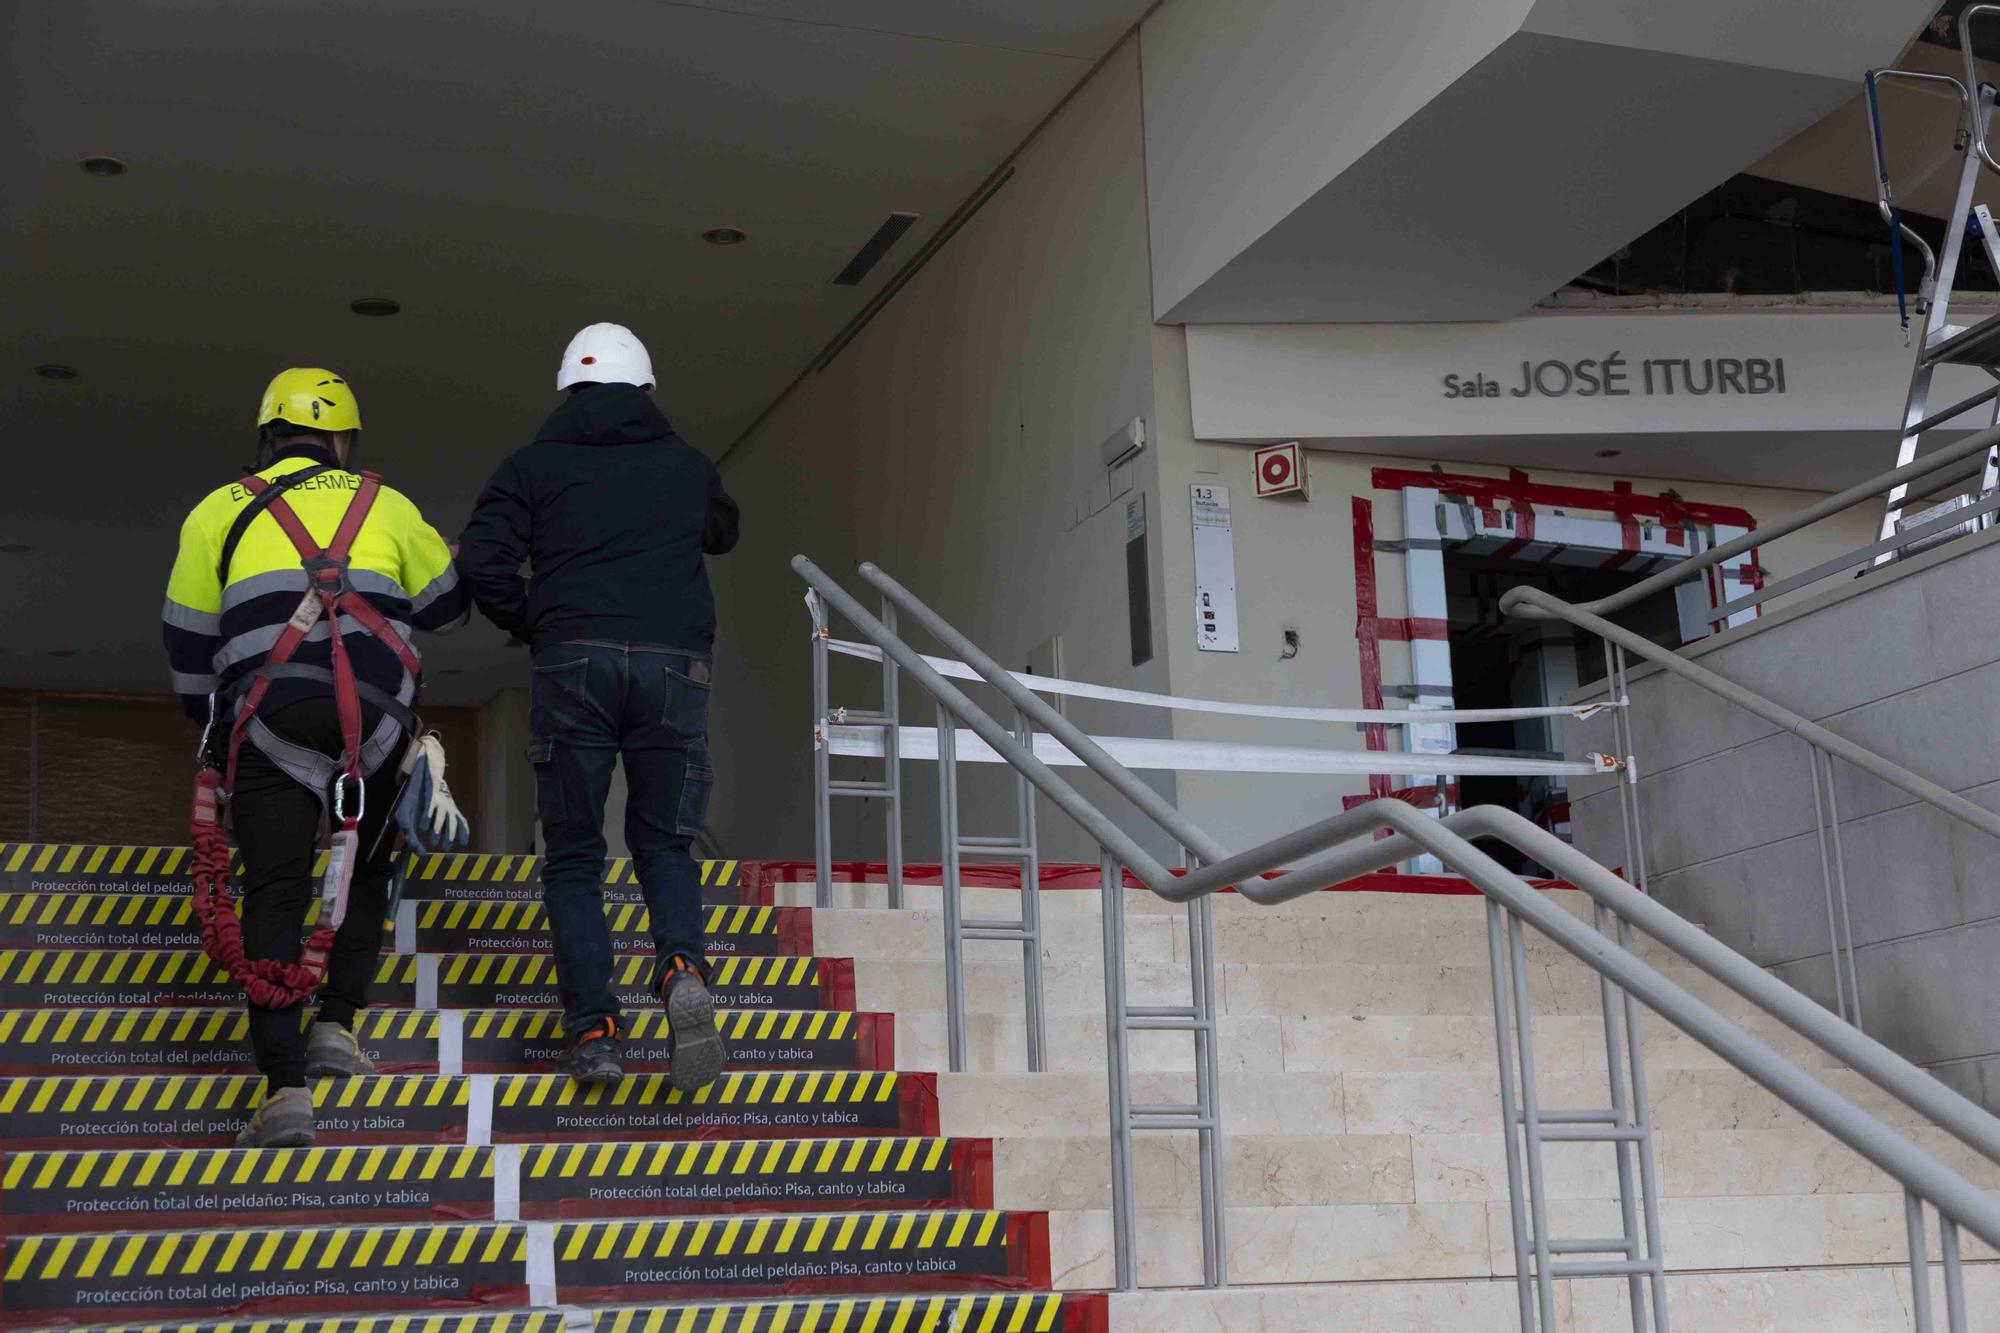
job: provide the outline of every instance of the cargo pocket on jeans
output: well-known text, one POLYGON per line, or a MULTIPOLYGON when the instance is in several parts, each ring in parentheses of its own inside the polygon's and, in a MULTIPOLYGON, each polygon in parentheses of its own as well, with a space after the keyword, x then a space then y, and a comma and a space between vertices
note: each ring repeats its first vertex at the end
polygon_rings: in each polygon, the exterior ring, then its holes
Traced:
POLYGON ((710 765, 707 751, 705 747, 690 751, 682 789, 677 828, 681 835, 692 837, 700 834, 703 829, 715 775, 710 765))
POLYGON ((548 738, 537 738, 532 740, 526 752, 526 758, 534 770, 537 800, 537 816, 543 828, 545 841, 548 830, 562 821, 565 811, 565 804, 554 762, 554 741, 548 738))

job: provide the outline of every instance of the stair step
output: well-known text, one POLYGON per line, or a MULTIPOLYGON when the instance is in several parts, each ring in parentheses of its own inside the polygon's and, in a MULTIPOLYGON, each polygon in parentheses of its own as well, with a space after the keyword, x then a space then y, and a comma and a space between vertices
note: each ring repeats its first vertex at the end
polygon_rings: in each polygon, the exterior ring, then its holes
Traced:
MULTIPOLYGON (((702 1333, 1058 1333, 1108 1333, 1107 1298, 1101 1293, 1026 1292, 872 1296, 662 1305, 630 1305, 579 1311, 583 1322, 573 1322, 571 1311, 541 1309, 505 1311, 425 1311, 402 1315, 294 1317, 280 1321, 174 1322, 171 1333, 581 1333, 677 1333, 698 1329, 702 1333)), ((79 1333, 160 1333, 134 1327, 83 1329, 79 1333)))
MULTIPOLYGON (((189 894, 45 893, 0 893, 0 949, 199 949, 200 935, 189 894)), ((494 899, 434 899, 402 903, 397 921, 384 924, 400 953, 545 950, 550 942, 545 908, 538 902, 494 899)), ((709 954, 812 954, 811 913, 809 909, 737 906, 709 906, 704 913, 705 943, 709 954)), ((640 903, 612 903, 605 909, 615 946, 626 951, 651 951, 647 909, 640 903)), ((320 907, 316 899, 308 908, 307 925, 316 924, 320 907)))
MULTIPOLYGON (((0 892, 72 891, 129 894, 185 893, 191 890, 191 850, 186 847, 153 847, 94 844, 0 843, 0 892)), ((490 898, 535 901, 541 900, 540 857, 469 853, 412 854, 403 895, 409 900, 490 898)), ((699 861, 705 902, 721 905, 770 905, 768 887, 743 884, 741 861, 699 861)), ((607 860, 604 883, 606 901, 639 902, 637 875, 628 857, 607 860)), ((232 873, 241 874, 240 853, 232 853, 232 873)), ((320 851, 314 874, 323 871, 325 851, 320 851)))
MULTIPOLYGON (((193 1007, 189 1008, 20 1009, 0 1011, 0 1076, 92 1071, 128 1073, 254 1072, 246 1015, 241 1008, 193 1007)), ((557 1010, 505 1009, 464 1010, 372 1009, 357 1016, 357 1038, 380 1072, 534 1072, 548 1069, 565 1046, 557 1010)), ((886 1069, 894 1066, 895 1032, 893 1015, 828 1009, 786 1010, 720 1011, 717 1023, 727 1039, 732 1069, 886 1069)), ((628 1015, 630 1026, 620 1034, 628 1072, 662 1071, 668 1067, 668 1028, 662 1011, 646 1008, 628 1015)))
MULTIPOLYGON (((592 1333, 676 1333, 683 1328, 701 1329, 703 1333, 922 1333, 1108 1333, 1107 1297, 1100 1293, 1015 1293, 1007 1294, 907 1296, 742 1303, 720 1305, 627 1307, 597 1312, 592 1333)), ((441 1333, 556 1333, 552 1330, 445 1330, 441 1333)), ((333 1333, 308 1329, 285 1333, 333 1333)))
POLYGON ((744 1212, 993 1207, 992 1144, 985 1140, 929 1138, 828 1138, 474 1146, 420 1145, 263 1150, 92 1149, 10 1154, 0 1186, 0 1228, 16 1233, 314 1225, 335 1214, 345 1223, 547 1220, 744 1212))
MULTIPOLYGON (((0 950, 0 1008, 180 1006, 241 1005, 242 988, 199 950, 34 950, 0 950)), ((384 957, 369 995, 376 1003, 401 1007, 551 1007, 559 1004, 553 955, 545 953, 469 953, 384 957)), ((725 1007, 795 1009, 855 1007, 852 960, 778 955, 727 955, 711 960, 711 990, 725 1007)), ((649 985, 655 960, 648 954, 624 954, 614 961, 613 985, 622 1003, 641 1008, 654 1004, 649 985)))
POLYGON ((108 1308, 132 1319, 224 1310, 263 1314, 393 1308, 398 1305, 526 1305, 533 1297, 566 1303, 798 1294, 834 1290, 927 1291, 1046 1288, 1050 1282, 1046 1215, 967 1210, 742 1215, 714 1218, 555 1222, 540 1230, 516 1223, 365 1224, 286 1228, 10 1236, 6 1240, 0 1323, 12 1328, 95 1316, 108 1308))
MULTIPOLYGON (((939 1132, 936 1076, 885 1071, 728 1072, 695 1094, 680 1094, 659 1074, 635 1074, 610 1087, 581 1088, 554 1074, 392 1075, 321 1081, 314 1088, 320 1146, 643 1139, 824 1137, 878 1134, 934 1136, 939 1132)), ((0 1152, 82 1147, 214 1148, 230 1146, 262 1095, 263 1079, 253 1075, 218 1074, 0 1078, 0 1152)))

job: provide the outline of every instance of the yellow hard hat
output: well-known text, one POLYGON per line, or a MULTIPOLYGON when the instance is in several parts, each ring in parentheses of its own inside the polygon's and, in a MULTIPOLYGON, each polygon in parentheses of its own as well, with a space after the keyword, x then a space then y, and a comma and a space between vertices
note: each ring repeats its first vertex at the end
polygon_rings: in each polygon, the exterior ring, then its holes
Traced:
POLYGON ((257 422, 260 428, 276 420, 327 432, 361 429, 361 422, 357 400, 345 380, 332 371, 321 368, 290 368, 275 376, 264 391, 257 422))

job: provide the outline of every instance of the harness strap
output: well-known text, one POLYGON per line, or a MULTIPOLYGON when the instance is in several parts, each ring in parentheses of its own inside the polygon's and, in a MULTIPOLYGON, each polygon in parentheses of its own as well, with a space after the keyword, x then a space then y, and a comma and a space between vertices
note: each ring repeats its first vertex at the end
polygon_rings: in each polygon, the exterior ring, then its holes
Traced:
POLYGON ((358 830, 365 793, 362 764, 361 704, 364 697, 395 717, 409 735, 416 735, 415 717, 397 700, 355 676, 339 623, 343 613, 393 650, 414 682, 420 672, 419 658, 384 616, 352 587, 348 572, 351 550, 380 491, 380 477, 364 472, 330 543, 321 548, 284 497, 284 491, 327 468, 292 473, 274 483, 252 475, 243 482, 253 495, 227 537, 220 567, 224 586, 235 546, 258 512, 268 512, 291 540, 308 575, 308 589, 261 664, 230 691, 239 697, 228 746, 226 776, 210 764, 197 779, 191 826, 194 848, 194 905, 206 952, 243 985, 252 1005, 281 1009, 308 999, 323 980, 334 935, 345 916, 349 882, 358 853, 358 830), (228 891, 229 853, 220 815, 225 791, 234 787, 237 757, 246 731, 275 678, 330 679, 344 744, 333 799, 340 826, 334 829, 327 879, 334 895, 330 916, 305 944, 300 964, 248 959, 228 891), (331 670, 289 660, 321 619, 327 623, 331 670), (341 781, 355 782, 354 808, 344 808, 341 781))

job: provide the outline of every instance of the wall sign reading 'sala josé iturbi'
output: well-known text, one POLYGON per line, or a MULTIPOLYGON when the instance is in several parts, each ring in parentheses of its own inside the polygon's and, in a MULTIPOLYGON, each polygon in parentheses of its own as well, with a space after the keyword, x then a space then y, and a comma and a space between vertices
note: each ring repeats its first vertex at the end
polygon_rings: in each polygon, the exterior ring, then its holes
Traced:
POLYGON ((1730 394, 1760 395, 1788 393, 1784 358, 1642 358, 1634 360, 1614 351, 1600 358, 1524 360, 1502 379, 1479 371, 1471 374, 1447 373, 1441 378, 1443 398, 1607 397, 1730 394))
MULTIPOLYGON (((1444 458, 1469 459, 1467 440, 1496 436, 1768 434, 1797 453, 1796 483, 1814 480, 1806 437, 1891 438, 1902 418, 1914 354, 1891 308, 1880 311, 1806 311, 1545 313, 1483 323, 1189 326, 1186 331, 1190 404, 1197 439, 1252 444, 1303 439, 1312 448, 1376 449, 1393 441, 1441 439, 1444 458)), ((1931 401, 1940 404, 1967 398, 1993 383, 1978 367, 1940 366, 1931 401)), ((1690 462, 1698 470, 1734 476, 1732 458, 1769 485, 1779 476, 1740 450, 1690 462)), ((1991 418, 1970 411, 1951 429, 1982 429, 1991 418)))

